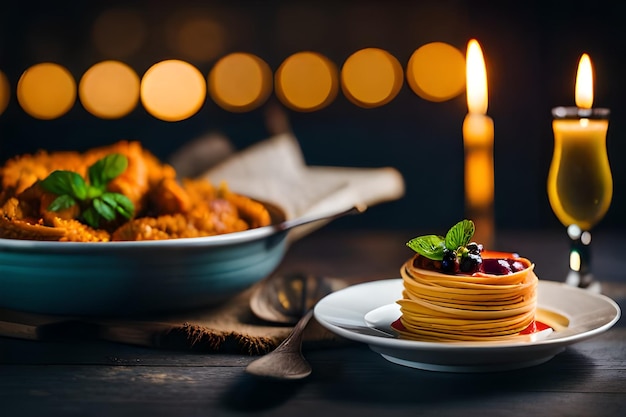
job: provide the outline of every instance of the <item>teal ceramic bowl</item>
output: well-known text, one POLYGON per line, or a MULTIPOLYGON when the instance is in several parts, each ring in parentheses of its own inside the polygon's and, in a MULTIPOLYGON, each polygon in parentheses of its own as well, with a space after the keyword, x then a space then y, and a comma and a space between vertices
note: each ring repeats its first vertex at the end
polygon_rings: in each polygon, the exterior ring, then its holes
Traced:
POLYGON ((186 310, 209 306, 225 301, 273 272, 283 258, 287 248, 287 230, 279 226, 285 217, 278 208, 271 207, 274 225, 240 232, 208 237, 156 241, 88 243, 52 242, 0 239, 0 308, 57 315, 82 315, 127 316, 186 310))

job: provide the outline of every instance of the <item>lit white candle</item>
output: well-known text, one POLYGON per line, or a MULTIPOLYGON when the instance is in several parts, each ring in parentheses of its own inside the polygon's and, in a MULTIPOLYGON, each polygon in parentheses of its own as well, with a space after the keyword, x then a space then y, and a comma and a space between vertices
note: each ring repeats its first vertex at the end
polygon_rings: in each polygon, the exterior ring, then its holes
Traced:
POLYGON ((477 41, 473 39, 468 42, 466 65, 466 83, 468 111, 463 124, 463 133, 465 152, 465 195, 467 207, 471 209, 490 209, 493 204, 494 192, 493 153, 494 126, 493 121, 486 113, 488 106, 488 95, 487 78, 484 60, 481 48, 477 41))
POLYGON ((465 157, 464 182, 465 188, 465 207, 466 215, 473 220, 476 226, 474 240, 483 244, 484 248, 489 248, 493 245, 494 233, 494 218, 493 213, 494 191, 494 174, 493 151, 494 129, 493 120, 487 115, 488 101, 488 93, 486 69, 481 47, 476 40, 472 39, 468 42, 466 61, 466 84, 468 111, 463 123, 463 133, 465 157))

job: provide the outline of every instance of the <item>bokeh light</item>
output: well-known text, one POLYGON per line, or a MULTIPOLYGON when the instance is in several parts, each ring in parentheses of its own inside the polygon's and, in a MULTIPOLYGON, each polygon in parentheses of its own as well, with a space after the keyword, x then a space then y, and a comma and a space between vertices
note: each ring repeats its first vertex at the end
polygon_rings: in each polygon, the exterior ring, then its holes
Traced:
POLYGON ((115 58, 119 59, 128 57, 134 54, 144 45, 147 35, 147 31, 146 24, 140 12, 134 8, 126 7, 119 7, 106 10, 98 16, 94 22, 92 30, 92 36, 93 42, 97 50, 104 56, 108 58, 115 58))
POLYGON ((202 73, 195 66, 180 60, 166 60, 155 64, 147 70, 141 81, 140 92, 141 101, 146 110, 156 118, 167 121, 178 121, 186 119, 198 112, 206 98, 206 81, 202 73))
POLYGON ((386 51, 378 48, 365 48, 354 53, 345 61, 341 71, 342 90, 347 98, 356 105, 367 108, 377 107, 385 104, 392 100, 399 92, 403 83, 403 73, 402 66, 396 58, 386 51))
POLYGON ((285 59, 279 67, 275 75, 275 92, 280 101, 288 107, 295 110, 304 112, 318 110, 328 105, 335 99, 338 92, 338 73, 337 68, 327 57, 315 52, 304 51, 294 54, 285 59))
POLYGON ((74 104, 76 99, 76 83, 70 72, 64 67, 55 63, 46 62, 34 65, 26 70, 19 79, 17 87, 17 99, 22 108, 30 115, 36 118, 46 120, 58 118, 68 112, 74 104))
POLYGON ((235 112, 244 112, 256 108, 266 101, 272 90, 272 73, 268 64, 257 56, 247 53, 232 53, 220 59, 213 67, 208 76, 209 93, 215 102, 224 109, 235 112))
POLYGON ((406 71, 407 83, 416 94, 424 99, 435 102, 439 102, 451 99, 462 93, 465 87, 465 56, 458 48, 443 42, 432 42, 422 46, 413 53, 409 60, 406 71))
POLYGON ((98 63, 87 70, 79 82, 79 97, 85 109, 95 116, 106 119, 113 119, 122 117, 129 113, 137 106, 139 99, 139 77, 133 69, 121 62, 112 60, 98 63))
POLYGON ((10 99, 10 85, 8 79, 4 73, 4 72, 0 71, 0 115, 5 111, 8 106, 10 99))

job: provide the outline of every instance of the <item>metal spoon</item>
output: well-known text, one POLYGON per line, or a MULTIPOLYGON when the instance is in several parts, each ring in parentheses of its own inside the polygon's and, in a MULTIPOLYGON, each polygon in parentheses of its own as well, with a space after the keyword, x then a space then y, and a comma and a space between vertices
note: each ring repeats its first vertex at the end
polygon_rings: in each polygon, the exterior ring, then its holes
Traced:
POLYGON ((278 275, 268 278, 252 295, 250 305, 252 310, 258 317, 271 322, 291 324, 297 322, 291 332, 283 342, 273 351, 250 363, 246 368, 246 372, 258 376, 279 379, 301 379, 307 377, 312 371, 301 350, 303 332, 313 315, 313 308, 316 303, 327 294, 347 286, 345 282, 334 278, 308 276, 300 274, 293 275, 278 275))
POLYGON ((347 215, 358 214, 362 213, 367 210, 367 206, 363 204, 357 204, 353 206, 339 211, 334 211, 327 213, 316 213, 305 216, 302 216, 291 219, 285 220, 272 226, 273 228, 281 231, 290 229, 319 221, 324 221, 329 222, 331 221, 347 215))

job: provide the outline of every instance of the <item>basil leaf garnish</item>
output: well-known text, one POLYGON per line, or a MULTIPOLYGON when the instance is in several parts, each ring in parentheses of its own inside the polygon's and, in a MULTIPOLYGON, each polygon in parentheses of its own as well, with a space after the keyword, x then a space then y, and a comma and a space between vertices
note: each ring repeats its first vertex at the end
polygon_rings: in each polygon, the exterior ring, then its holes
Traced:
POLYGON ((462 220, 449 229, 445 237, 434 235, 426 235, 417 237, 412 239, 406 243, 407 246, 426 258, 439 261, 443 259, 444 252, 447 250, 455 251, 461 247, 465 247, 471 240, 475 231, 474 223, 470 220, 462 220))
POLYGON ((134 206, 131 200, 122 194, 107 191, 108 183, 123 173, 128 168, 128 160, 126 156, 121 154, 109 154, 97 161, 88 168, 88 184, 77 172, 58 170, 53 172, 39 183, 43 190, 57 195, 56 199, 49 205, 48 210, 57 212, 78 204, 81 209, 80 219, 90 226, 95 228, 99 227, 101 220, 112 221, 119 215, 127 219, 131 218, 134 213, 134 206))
POLYGON ((78 174, 74 172, 61 170, 57 170, 52 172, 50 175, 40 182, 41 187, 45 190, 58 195, 68 195, 82 201, 86 196, 86 185, 84 179, 78 174))
POLYGON ((125 171, 128 165, 128 160, 123 154, 109 154, 97 161, 88 168, 88 176, 90 184, 95 187, 102 188, 106 186, 106 184, 120 175, 125 171))
POLYGON ((58 196, 48 207, 47 210, 56 212, 61 211, 68 209, 73 206, 77 203, 75 199, 69 195, 66 194, 58 196))
POLYGON ((134 208, 133 204, 129 198, 122 194, 116 193, 107 192, 102 194, 100 198, 105 202, 115 209, 117 213, 128 219, 132 217, 134 213, 134 208))
POLYGON ((442 260, 445 247, 444 239, 440 236, 434 235, 428 235, 415 238, 406 243, 406 245, 421 255, 433 260, 442 260))
POLYGON ((103 218, 108 221, 113 221, 116 217, 116 212, 113 207, 108 204, 99 197, 92 200, 93 207, 98 214, 103 218))
POLYGON ((470 220, 462 220, 453 226, 447 233, 445 239, 445 246, 451 250, 455 250, 462 246, 466 246, 470 242, 475 230, 474 223, 470 220))

